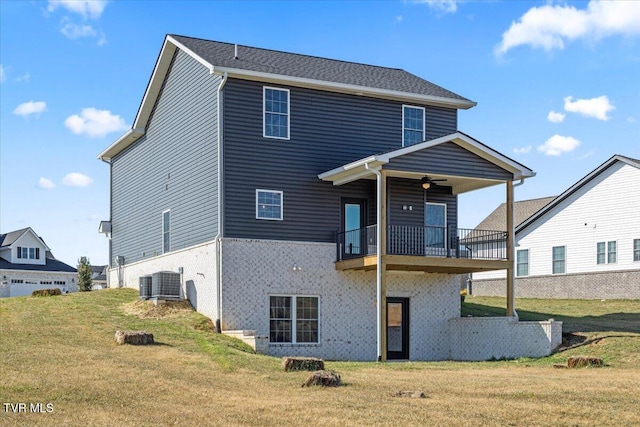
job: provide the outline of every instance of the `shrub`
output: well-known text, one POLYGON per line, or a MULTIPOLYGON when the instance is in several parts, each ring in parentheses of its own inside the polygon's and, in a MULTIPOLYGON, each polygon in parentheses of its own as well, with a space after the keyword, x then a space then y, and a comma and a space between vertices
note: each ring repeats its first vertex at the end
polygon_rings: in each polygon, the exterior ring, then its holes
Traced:
POLYGON ((32 297, 51 296, 61 295, 62 293, 60 289, 58 288, 51 288, 47 289, 44 289, 33 291, 31 295, 32 297))

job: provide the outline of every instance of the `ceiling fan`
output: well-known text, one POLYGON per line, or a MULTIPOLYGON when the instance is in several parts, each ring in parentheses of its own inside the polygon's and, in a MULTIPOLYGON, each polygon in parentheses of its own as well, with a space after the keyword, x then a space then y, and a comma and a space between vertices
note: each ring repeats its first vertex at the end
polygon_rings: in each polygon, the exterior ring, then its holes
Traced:
POLYGON ((427 190, 431 188, 433 186, 438 185, 437 182, 447 181, 447 179, 433 179, 427 176, 424 176, 421 180, 421 184, 423 189, 427 190))

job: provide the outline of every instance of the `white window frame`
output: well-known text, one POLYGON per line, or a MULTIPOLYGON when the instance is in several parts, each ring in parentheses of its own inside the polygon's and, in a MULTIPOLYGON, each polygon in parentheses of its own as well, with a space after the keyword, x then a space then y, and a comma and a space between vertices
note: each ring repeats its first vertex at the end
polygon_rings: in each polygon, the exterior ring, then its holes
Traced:
POLYGON ((640 239, 633 239, 632 253, 633 255, 633 262, 640 262, 640 239), (638 246, 637 250, 636 248, 636 243, 638 246))
POLYGON ((617 241, 615 240, 613 241, 603 241, 597 242, 596 247, 596 261, 597 265, 613 264, 617 263, 618 254, 617 247, 617 241), (602 254, 599 250, 599 245, 604 245, 604 251, 602 254), (610 244, 615 244, 615 250, 613 251, 610 250, 610 244), (599 255, 603 255, 604 259, 602 263, 598 258, 599 255), (615 260, 610 260, 612 255, 615 256, 615 260))
POLYGON ((529 263, 530 257, 530 250, 528 249, 518 249, 516 252, 516 277, 525 277, 529 276, 529 271, 530 261, 529 263), (526 264, 524 263, 520 263, 519 261, 518 254, 521 252, 526 252, 527 254, 526 269, 526 274, 519 275, 519 271, 518 266, 521 264, 526 264))
POLYGON ((263 137, 266 138, 286 140, 290 140, 290 116, 291 118, 290 109, 291 105, 290 98, 290 90, 285 88, 281 88, 268 86, 263 86, 263 112, 262 116, 263 120, 263 137), (275 114, 283 114, 281 113, 267 112, 266 107, 266 90, 272 90, 279 91, 287 93, 287 133, 286 137, 266 135, 266 113, 275 114))
POLYGON ((278 190, 256 189, 255 198, 256 220, 260 220, 283 221, 284 211, 284 200, 283 191, 278 190), (280 198, 280 218, 273 218, 261 217, 259 214, 259 206, 258 197, 260 192, 271 193, 279 194, 280 198))
POLYGON ((559 245, 557 246, 553 246, 552 249, 552 274, 555 275, 566 274, 567 268, 567 249, 566 245, 559 245), (553 249, 555 248, 564 248, 564 258, 562 259, 563 263, 563 272, 556 272, 554 271, 554 267, 555 261, 553 255, 553 249))
POLYGON ((403 104, 402 109, 402 147, 406 147, 405 138, 405 130, 415 131, 419 130, 417 129, 405 128, 405 109, 408 108, 422 110, 422 114, 423 118, 422 123, 422 141, 424 141, 426 137, 426 109, 423 107, 416 106, 405 104, 403 104))
POLYGON ((269 327, 269 345, 316 345, 320 343, 320 318, 321 316, 320 295, 303 295, 281 294, 270 294, 269 297, 268 309, 269 327), (288 319, 291 323, 291 341, 283 342, 271 341, 271 297, 283 297, 291 299, 291 317, 288 319), (317 316, 316 320, 317 324, 317 341, 313 342, 297 342, 297 298, 315 298, 317 302, 317 316))
POLYGON ((162 211, 161 222, 161 234, 162 250, 162 254, 171 252, 171 220, 172 222, 171 208, 166 210, 162 211), (168 250, 165 250, 165 231, 164 226, 165 222, 164 219, 167 212, 169 215, 168 238, 168 250))

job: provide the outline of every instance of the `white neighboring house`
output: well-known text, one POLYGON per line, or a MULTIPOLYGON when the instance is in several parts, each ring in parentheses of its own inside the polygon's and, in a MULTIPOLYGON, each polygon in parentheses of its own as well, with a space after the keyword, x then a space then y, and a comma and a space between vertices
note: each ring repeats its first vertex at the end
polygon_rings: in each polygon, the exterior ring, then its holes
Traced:
MULTIPOLYGON (((515 236, 516 242, 516 297, 549 298, 609 299, 617 298, 640 299, 640 160, 618 155, 614 155, 559 196, 548 200, 538 210, 516 222, 515 236)), ((504 295, 505 270, 473 273, 473 295, 504 295)), ((496 212, 505 207, 501 205, 479 225, 479 229, 488 226, 499 227, 492 218, 499 218, 496 212)), ((535 200, 516 203, 516 220, 524 211, 518 212, 518 205, 530 207, 535 200)))
POLYGON ((65 292, 73 292, 77 290, 76 278, 77 274, 76 269, 56 259, 47 244, 29 227, 0 235, 0 297, 26 296, 39 289, 58 288, 65 292))

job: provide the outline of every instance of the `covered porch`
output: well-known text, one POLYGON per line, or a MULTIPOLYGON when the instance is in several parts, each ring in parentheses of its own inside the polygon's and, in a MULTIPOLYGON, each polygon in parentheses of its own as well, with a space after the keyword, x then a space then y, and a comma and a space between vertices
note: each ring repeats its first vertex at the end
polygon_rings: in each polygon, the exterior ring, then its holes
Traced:
POLYGON ((387 271, 419 271, 431 273, 462 274, 481 271, 507 269, 507 316, 515 317, 513 284, 514 280, 514 182, 536 175, 533 171, 497 152, 465 134, 459 132, 379 155, 375 155, 341 166, 317 176, 338 186, 359 180, 376 180, 375 224, 367 224, 362 211, 366 207, 351 199, 342 203, 342 229, 336 233, 336 270, 376 270, 378 355, 378 360, 387 361, 387 271), (457 223, 457 195, 495 185, 505 185, 507 231, 460 229, 457 223))

